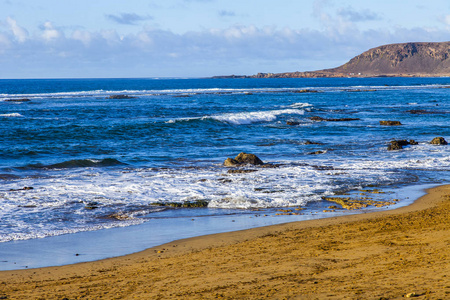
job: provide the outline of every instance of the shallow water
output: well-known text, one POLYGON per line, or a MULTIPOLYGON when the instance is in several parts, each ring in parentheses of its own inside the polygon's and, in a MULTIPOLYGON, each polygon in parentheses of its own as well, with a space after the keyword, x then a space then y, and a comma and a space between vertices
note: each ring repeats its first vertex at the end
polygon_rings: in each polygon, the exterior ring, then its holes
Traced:
MULTIPOLYGON (((193 209, 177 210, 167 214, 154 214, 153 218, 139 225, 119 228, 82 232, 37 239, 32 239, 0 243, 0 270, 12 270, 64 265, 98 260, 113 257, 121 256, 137 252, 173 241, 193 237, 226 232, 242 230, 258 227, 323 218, 341 216, 350 214, 367 213, 388 209, 387 207, 381 208, 367 208, 356 211, 345 211, 323 212, 324 204, 317 202, 310 204, 310 208, 297 215, 288 215, 280 214, 277 210, 239 211, 228 211, 228 215, 222 212, 218 214, 214 209, 204 209, 202 213, 193 209)), ((392 205, 389 209, 398 208, 410 204, 419 197, 425 194, 424 190, 432 187, 432 185, 423 185, 421 186, 413 186, 396 189, 392 196, 403 200, 399 203, 392 205)))

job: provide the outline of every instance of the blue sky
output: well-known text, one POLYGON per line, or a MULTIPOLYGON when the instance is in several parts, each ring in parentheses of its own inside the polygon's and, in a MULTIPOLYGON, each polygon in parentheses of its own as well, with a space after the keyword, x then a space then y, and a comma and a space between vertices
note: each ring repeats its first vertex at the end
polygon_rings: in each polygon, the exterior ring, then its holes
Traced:
POLYGON ((163 1, 117 0, 0 0, 0 78, 62 78, 85 77, 199 77, 234 74, 254 74, 260 72, 306 71, 335 67, 344 63, 354 56, 371 48, 384 44, 417 41, 450 41, 450 2, 446 0, 411 0, 407 1, 385 0, 313 0, 309 1, 279 0, 169 0, 163 1))

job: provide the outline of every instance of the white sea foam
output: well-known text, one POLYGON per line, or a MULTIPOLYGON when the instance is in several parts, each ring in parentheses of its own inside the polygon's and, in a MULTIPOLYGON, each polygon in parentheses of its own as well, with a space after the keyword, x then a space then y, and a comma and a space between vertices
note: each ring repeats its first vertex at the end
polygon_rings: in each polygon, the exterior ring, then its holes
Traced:
POLYGON ((227 113, 219 115, 206 116, 202 117, 186 118, 171 119, 165 123, 173 123, 186 121, 197 120, 205 120, 212 119, 218 121, 235 125, 246 125, 254 123, 265 122, 270 122, 274 121, 281 115, 303 115, 305 111, 297 109, 284 109, 280 110, 260 111, 249 112, 245 112, 227 113))
POLYGON ((8 114, 0 114, 0 117, 6 117, 10 118, 11 116, 11 118, 20 117, 25 117, 19 113, 10 113, 8 114))
MULTIPOLYGON (((295 165, 288 161, 283 166, 276 168, 259 168, 257 172, 245 174, 227 174, 223 166, 193 169, 130 169, 122 170, 84 169, 52 170, 52 177, 26 178, 19 181, 7 181, 2 183, 3 187, 0 193, 0 217, 3 226, 0 232, 0 241, 24 239, 137 224, 146 220, 141 217, 154 210, 153 204, 159 202, 177 202, 203 200, 208 201, 211 208, 240 209, 297 206, 303 206, 311 201, 319 201, 322 196, 332 195, 335 190, 355 189, 370 184, 381 185, 408 182, 415 179, 406 172, 401 172, 397 170, 450 170, 450 157, 446 152, 446 147, 435 147, 426 143, 415 146, 414 150, 409 149, 369 159, 347 160, 337 157, 331 157, 324 161, 319 157, 309 160, 307 165, 295 165), (121 211, 131 219, 121 221, 113 220, 104 217, 121 211), (25 186, 34 186, 33 190, 19 190, 25 186), (93 205, 99 208, 89 210, 84 207, 93 205), (34 219, 35 214, 40 214, 39 220, 34 219), (408 151, 414 151, 413 159, 408 151), (66 222, 54 222, 63 218, 66 222), (434 150, 432 157, 428 154, 434 150), (32 222, 26 222, 31 218, 32 222)), ((439 173, 439 180, 444 180, 443 173, 439 173)))
POLYGON ((297 165, 289 161, 280 161, 286 165, 276 168, 258 168, 257 172, 245 174, 228 174, 223 166, 212 166, 208 168, 188 169, 123 169, 109 170, 84 168, 78 169, 52 170, 52 177, 32 178, 2 182, 0 197, 2 228, 0 228, 0 242, 34 238, 138 224, 146 220, 140 217, 148 213, 156 202, 176 202, 206 200, 211 208, 240 209, 294 206, 303 206, 311 201, 320 201, 321 196, 332 195, 335 190, 356 189, 369 184, 386 185, 415 181, 414 176, 400 170, 423 170, 437 173, 437 180, 449 180, 450 160, 447 147, 432 146, 426 142, 397 152, 389 152, 382 155, 374 154, 372 158, 353 160, 340 157, 331 157, 324 159, 319 157, 308 160, 308 165, 297 165), (131 219, 119 221, 104 217, 117 212, 123 212, 131 219), (34 186, 33 190, 19 190, 25 186, 34 186), (86 209, 87 204, 99 207, 91 210, 86 209), (444 174, 438 170, 448 170, 444 174), (54 221, 64 218, 64 222, 54 221), (35 215, 41 216, 36 220, 35 215))
POLYGON ((348 86, 344 87, 340 86, 330 86, 287 88, 205 88, 179 89, 130 90, 126 89, 122 90, 94 90, 47 93, 36 93, 8 94, 6 93, 0 94, 0 100, 15 98, 36 98, 40 99, 45 98, 59 98, 82 97, 107 97, 111 95, 122 94, 138 96, 152 95, 201 94, 230 93, 250 93, 281 92, 279 93, 297 91, 301 89, 313 90, 325 92, 331 92, 367 90, 398 90, 421 89, 432 89, 449 88, 450 85, 434 84, 436 85, 423 85, 401 86, 348 86))
POLYGON ((219 121, 228 123, 236 125, 245 125, 260 122, 267 122, 276 121, 277 117, 284 114, 295 115, 304 115, 304 110, 292 109, 285 109, 283 110, 261 111, 253 112, 249 112, 231 113, 214 116, 211 116, 211 118, 219 121))
POLYGON ((290 107, 295 108, 301 108, 312 107, 313 105, 309 103, 295 103, 291 105, 290 106, 290 107))

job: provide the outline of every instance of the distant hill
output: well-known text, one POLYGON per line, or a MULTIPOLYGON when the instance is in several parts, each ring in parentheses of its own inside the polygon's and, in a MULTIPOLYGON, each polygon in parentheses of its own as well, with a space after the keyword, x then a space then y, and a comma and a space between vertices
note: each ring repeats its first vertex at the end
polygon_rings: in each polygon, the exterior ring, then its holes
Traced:
POLYGON ((269 78, 297 78, 320 77, 378 77, 389 76, 412 77, 450 76, 450 42, 438 42, 434 43, 420 42, 393 44, 380 46, 369 50, 353 58, 345 64, 336 68, 307 72, 269 73, 261 73, 251 76, 225 76, 228 77, 269 78))

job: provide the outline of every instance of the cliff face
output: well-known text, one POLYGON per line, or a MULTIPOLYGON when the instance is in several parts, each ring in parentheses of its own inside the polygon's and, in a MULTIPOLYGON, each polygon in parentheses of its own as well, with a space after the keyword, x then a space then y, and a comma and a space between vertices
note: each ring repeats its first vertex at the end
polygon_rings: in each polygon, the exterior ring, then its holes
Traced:
POLYGON ((386 45, 371 49, 355 57, 345 64, 337 68, 324 70, 333 73, 357 74, 361 73, 367 76, 397 75, 412 76, 421 76, 446 75, 450 74, 450 42, 444 42, 440 43, 407 43, 386 45))
POLYGON ((217 76, 216 78, 230 77, 235 78, 305 78, 328 77, 369 77, 392 76, 417 77, 450 76, 450 42, 424 43, 418 41, 413 43, 406 43, 385 45, 371 49, 353 58, 345 64, 337 68, 306 72, 268 73, 261 73, 251 76, 217 76))

